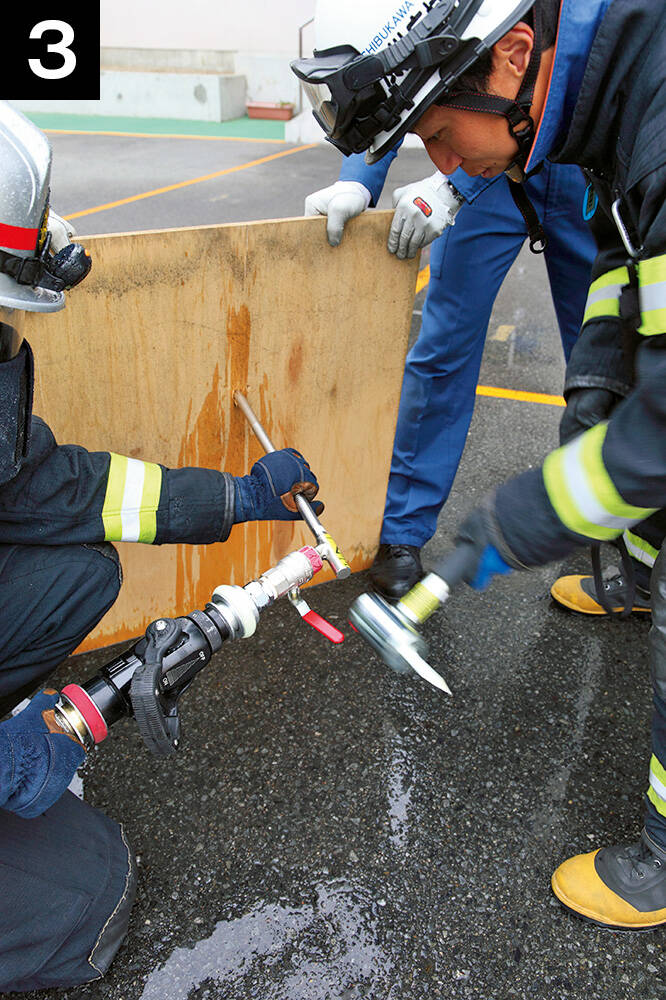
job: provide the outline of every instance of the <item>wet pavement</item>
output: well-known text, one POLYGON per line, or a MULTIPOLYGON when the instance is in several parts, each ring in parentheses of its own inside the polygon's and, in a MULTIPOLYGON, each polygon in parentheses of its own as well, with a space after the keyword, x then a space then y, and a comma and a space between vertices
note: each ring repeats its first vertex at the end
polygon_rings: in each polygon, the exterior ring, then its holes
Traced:
MULTIPOLYGON (((342 646, 328 645, 284 602, 265 613, 254 638, 224 647, 182 700, 184 744, 177 757, 164 763, 148 755, 132 722, 121 722, 84 766, 86 800, 124 823, 139 860, 139 889, 127 940, 106 978, 83 988, 60 991, 60 997, 116 1000, 415 1000, 420 999, 659 1000, 666 995, 663 931, 637 935, 605 932, 562 911, 548 887, 553 867, 572 854, 638 836, 649 755, 650 687, 646 648, 649 621, 636 616, 622 623, 571 615, 553 604, 548 587, 561 570, 586 572, 589 560, 582 552, 564 565, 500 579, 484 595, 461 589, 426 627, 431 659, 454 690, 451 700, 415 677, 404 679, 386 669, 346 624, 347 608, 367 586, 366 573, 309 590, 310 605, 347 633, 342 646)), ((426 563, 447 552, 460 519, 501 479, 540 461, 556 440, 560 407, 480 397, 454 490, 424 555, 426 563)), ((134 204, 136 229, 299 213, 303 195, 335 179, 336 154, 319 148, 264 165, 260 190, 251 169, 134 204)), ((543 263, 522 252, 495 304, 481 379, 483 384, 550 393, 561 392, 563 364, 543 263)), ((116 184, 107 149, 101 154, 94 138, 55 136, 54 205, 62 214, 155 187, 153 143, 131 151, 137 173, 116 184), (92 181, 103 173, 103 197, 92 181)), ((163 182, 210 171, 211 163, 191 163, 180 148, 171 164, 165 142, 158 171, 163 182)), ((71 659, 58 670, 57 683, 85 679, 114 653, 106 650, 71 659)), ((431 172, 422 154, 406 150, 391 172, 391 187, 431 172)), ((80 219, 79 231, 89 233, 128 228, 125 207, 80 219)))

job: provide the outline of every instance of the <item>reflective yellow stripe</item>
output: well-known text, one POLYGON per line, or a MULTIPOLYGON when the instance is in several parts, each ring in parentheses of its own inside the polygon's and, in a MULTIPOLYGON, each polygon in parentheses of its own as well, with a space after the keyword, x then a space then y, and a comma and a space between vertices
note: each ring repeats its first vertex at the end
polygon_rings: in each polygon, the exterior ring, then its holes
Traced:
POLYGON ((649 567, 653 567, 659 551, 643 539, 635 534, 627 530, 623 536, 628 551, 633 558, 649 567))
POLYGON ((149 544, 154 542, 157 531, 157 512, 161 492, 162 472, 160 466, 152 463, 145 463, 145 476, 140 515, 140 532, 138 542, 149 544))
POLYGON ((589 290, 583 321, 583 325, 592 319, 609 316, 614 317, 619 317, 619 298, 622 287, 628 283, 629 277, 627 268, 623 266, 605 273, 592 283, 589 290))
POLYGON ((102 515, 105 537, 109 541, 131 541, 147 543, 154 542, 157 530, 156 515, 161 491, 162 471, 158 465, 146 463, 111 453, 106 492, 102 515))
POLYGON ((666 255, 662 255, 643 261, 639 261, 637 265, 641 310, 641 324, 638 332, 645 336, 653 336, 666 333, 666 255))
POLYGON ((543 468, 544 483, 551 503, 558 517, 569 530, 597 540, 612 540, 628 527, 650 515, 655 509, 642 508, 627 504, 618 492, 603 463, 602 451, 607 429, 607 422, 599 424, 568 444, 547 456, 543 468))
POLYGON ((650 786, 648 792, 648 797, 654 806, 660 814, 666 816, 666 770, 661 764, 655 755, 652 755, 649 774, 650 786))
POLYGON ((122 526, 121 513, 126 474, 127 461, 126 457, 111 453, 106 492, 102 515, 106 541, 120 540, 122 536, 122 526))

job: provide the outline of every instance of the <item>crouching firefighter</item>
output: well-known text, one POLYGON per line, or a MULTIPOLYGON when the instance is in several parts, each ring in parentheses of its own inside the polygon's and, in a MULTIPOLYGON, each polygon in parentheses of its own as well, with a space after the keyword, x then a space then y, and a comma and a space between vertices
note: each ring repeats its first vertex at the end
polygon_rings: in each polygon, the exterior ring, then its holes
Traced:
MULTIPOLYGON (((494 574, 537 566, 566 557, 578 546, 613 540, 666 507, 666 20, 666 5, 648 0, 448 0, 412 4, 409 25, 397 24, 394 0, 376 0, 361 7, 351 0, 319 0, 315 18, 323 19, 334 47, 292 64, 330 141, 345 154, 365 152, 374 163, 410 130, 419 135, 436 167, 446 175, 458 168, 486 178, 507 171, 529 216, 521 181, 546 159, 583 167, 590 185, 585 205, 598 246, 581 333, 566 370, 567 441, 533 469, 505 483, 461 526, 458 539, 475 550, 474 565, 466 581, 480 587, 494 574), (542 17, 554 13, 560 18, 555 45, 541 45, 542 17), (381 23, 391 35, 388 46, 372 39, 381 23), (601 387, 603 407, 580 405, 588 392, 598 400, 601 387), (368 30, 359 46, 359 23, 368 30)), ((552 876, 553 892, 570 911, 604 926, 636 930, 666 925, 666 554, 662 547, 651 571, 652 625, 649 642, 654 700, 652 744, 643 831, 633 844, 603 848, 565 861, 552 876)), ((418 622, 446 595, 440 583, 428 577, 400 602, 418 622)))
MULTIPOLYGON (((0 654, 0 718, 44 683, 45 679, 79 644, 116 600, 123 577, 113 541, 198 544, 225 541, 234 524, 250 520, 296 520, 295 492, 302 492, 310 499, 317 493, 317 481, 304 457, 290 448, 268 454, 244 478, 204 468, 173 469, 107 452, 91 453, 80 447, 58 445, 47 425, 32 413, 33 355, 21 332, 27 311, 52 312, 65 307, 65 291, 86 276, 91 263, 82 245, 71 242, 65 223, 48 211, 51 153, 47 138, 19 113, 0 101, 0 622, 3 642, 0 654)), ((82 985, 105 974, 126 933, 136 885, 136 863, 122 827, 66 791, 85 754, 82 746, 54 725, 55 692, 45 690, 22 711, 0 725, 0 993, 82 985)))

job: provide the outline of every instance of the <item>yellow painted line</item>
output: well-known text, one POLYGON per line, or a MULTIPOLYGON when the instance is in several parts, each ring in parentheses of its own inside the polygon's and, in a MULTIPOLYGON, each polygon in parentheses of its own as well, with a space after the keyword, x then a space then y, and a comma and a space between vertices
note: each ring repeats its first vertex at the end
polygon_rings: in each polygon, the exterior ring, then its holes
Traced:
POLYGON ((527 402, 564 407, 567 404, 562 396, 516 390, 512 390, 496 387, 478 385, 476 389, 476 394, 480 396, 508 399, 523 402, 527 402))
POLYGON ((430 267, 428 265, 418 273, 416 287, 416 294, 418 294, 429 284, 430 278, 430 267))
POLYGON ((150 133, 114 131, 103 131, 60 129, 44 129, 45 134, 64 135, 102 136, 144 138, 193 139, 193 140, 223 142, 244 142, 248 143, 285 144, 285 139, 231 136, 212 136, 188 134, 150 133))
POLYGON ((274 154, 243 164, 212 173, 196 178, 149 191, 110 203, 105 204, 67 215, 66 219, 70 220, 79 218, 132 203, 141 200, 178 190, 196 184, 228 175, 257 166, 316 147, 318 143, 311 143, 274 154))
POLYGON ((496 332, 491 339, 494 341, 502 342, 506 342, 511 335, 515 330, 515 325, 500 324, 498 327, 496 332))

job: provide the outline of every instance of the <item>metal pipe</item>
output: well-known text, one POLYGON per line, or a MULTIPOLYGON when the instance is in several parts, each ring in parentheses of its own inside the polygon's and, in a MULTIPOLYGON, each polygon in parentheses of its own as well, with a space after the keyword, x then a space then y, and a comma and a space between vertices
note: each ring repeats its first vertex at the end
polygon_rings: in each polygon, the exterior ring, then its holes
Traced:
MULTIPOLYGON (((294 499, 300 515, 312 532, 318 543, 324 547, 326 559, 340 579, 350 576, 351 568, 342 555, 335 542, 320 522, 309 501, 301 494, 296 494, 294 499)), ((240 391, 236 390, 233 397, 235 404, 241 409, 256 437, 266 452, 270 453, 276 450, 271 440, 245 397, 240 391)))

